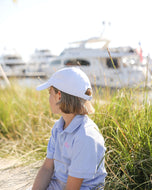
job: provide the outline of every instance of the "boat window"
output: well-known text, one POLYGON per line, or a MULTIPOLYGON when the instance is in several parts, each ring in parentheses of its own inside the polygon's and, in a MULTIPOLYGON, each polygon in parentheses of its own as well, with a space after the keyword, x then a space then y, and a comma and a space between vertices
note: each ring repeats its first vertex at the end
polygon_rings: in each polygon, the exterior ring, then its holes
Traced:
POLYGON ((110 58, 109 57, 106 61, 106 63, 109 69, 110 68, 119 68, 118 60, 115 58, 113 58, 113 64, 110 58))
POLYGON ((47 58, 54 57, 52 55, 48 55, 44 56, 47 58))
POLYGON ((44 53, 47 52, 45 53, 50 52, 50 51, 46 49, 42 50, 40 50, 38 51, 44 53))
POLYGON ((89 66, 90 64, 88 61, 79 59, 69 59, 71 60, 66 60, 64 61, 64 65, 69 66, 89 66))
POLYGON ((12 60, 19 59, 20 59, 20 57, 12 56, 6 57, 4 56, 5 59, 11 60, 14 59, 12 60))
POLYGON ((51 61, 50 64, 51 65, 57 65, 61 64, 61 60, 53 60, 55 61, 51 61))

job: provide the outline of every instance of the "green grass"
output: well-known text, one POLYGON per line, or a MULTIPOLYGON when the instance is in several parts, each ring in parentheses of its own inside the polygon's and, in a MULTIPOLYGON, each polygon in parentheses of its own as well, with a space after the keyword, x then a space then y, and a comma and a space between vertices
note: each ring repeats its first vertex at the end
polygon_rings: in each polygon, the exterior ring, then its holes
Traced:
MULTIPOLYGON (((137 92, 133 90, 128 90, 122 89, 113 95, 110 100, 108 104, 102 105, 98 103, 98 99, 95 104, 96 113, 93 117, 93 119, 98 125, 105 139, 107 148, 106 159, 106 164, 108 175, 105 189, 152 189, 152 184, 150 180, 152 173, 152 105, 148 104, 145 98, 142 102, 139 97, 137 92)), ((142 91, 139 93, 145 96, 146 92, 142 91)))
MULTIPOLYGON (((100 128, 105 140, 105 144, 107 148, 105 160, 106 160, 106 167, 108 174, 105 189, 152 189, 152 185, 151 181, 152 175, 152 105, 147 101, 146 90, 144 89, 139 92, 134 90, 124 89, 112 91, 108 88, 103 89, 96 89, 93 102, 95 109, 95 114, 91 115, 90 116, 100 128), (141 97, 145 97, 142 101, 141 97)), ((54 116, 51 112, 49 107, 47 90, 40 92, 35 91, 35 89, 23 88, 14 85, 12 88, 0 89, 0 157, 14 157, 28 161, 32 161, 45 158, 47 143, 51 133, 51 129, 55 121, 60 116, 54 116)))
POLYGON ((10 156, 14 156, 20 158, 33 159, 38 158, 40 159, 45 156, 47 142, 51 133, 51 127, 54 123, 54 117, 51 117, 51 113, 49 108, 48 97, 48 92, 46 91, 39 93, 34 89, 22 88, 18 86, 6 89, 0 91, 0 149, 1 147, 0 156, 3 157, 10 156))

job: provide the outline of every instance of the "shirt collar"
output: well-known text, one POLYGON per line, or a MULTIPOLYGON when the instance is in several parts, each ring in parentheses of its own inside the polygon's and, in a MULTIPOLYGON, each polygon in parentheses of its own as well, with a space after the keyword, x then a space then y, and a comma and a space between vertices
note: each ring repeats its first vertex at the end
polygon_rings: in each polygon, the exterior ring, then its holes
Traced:
POLYGON ((81 125, 83 121, 87 116, 85 115, 76 115, 71 122, 64 131, 64 132, 71 133, 75 131, 73 130, 75 130, 81 125))
POLYGON ((63 117, 61 117, 58 121, 57 128, 58 132, 62 132, 63 131, 64 121, 63 117))

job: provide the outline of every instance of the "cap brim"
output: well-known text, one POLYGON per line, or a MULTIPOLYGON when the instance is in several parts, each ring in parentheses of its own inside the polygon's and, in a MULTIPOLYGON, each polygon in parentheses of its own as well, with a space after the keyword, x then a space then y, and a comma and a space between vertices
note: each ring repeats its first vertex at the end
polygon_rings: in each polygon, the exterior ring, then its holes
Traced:
POLYGON ((46 89, 50 87, 50 85, 47 81, 46 83, 44 83, 36 87, 36 90, 39 91, 46 89))

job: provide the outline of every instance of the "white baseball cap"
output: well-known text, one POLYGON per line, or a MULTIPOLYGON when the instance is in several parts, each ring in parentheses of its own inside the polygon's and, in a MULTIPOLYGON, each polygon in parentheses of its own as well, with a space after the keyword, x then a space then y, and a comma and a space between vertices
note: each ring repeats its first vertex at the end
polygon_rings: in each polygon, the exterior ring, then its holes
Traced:
POLYGON ((40 85, 36 88, 38 91, 46 89, 50 87, 51 86, 53 86, 59 90, 60 90, 68 94, 82 98, 86 100, 91 100, 92 98, 93 97, 85 94, 85 93, 89 87, 91 90, 91 85, 89 79, 85 73, 81 70, 79 68, 71 67, 67 67, 69 68, 64 68, 59 70, 52 75, 48 81, 40 85))

